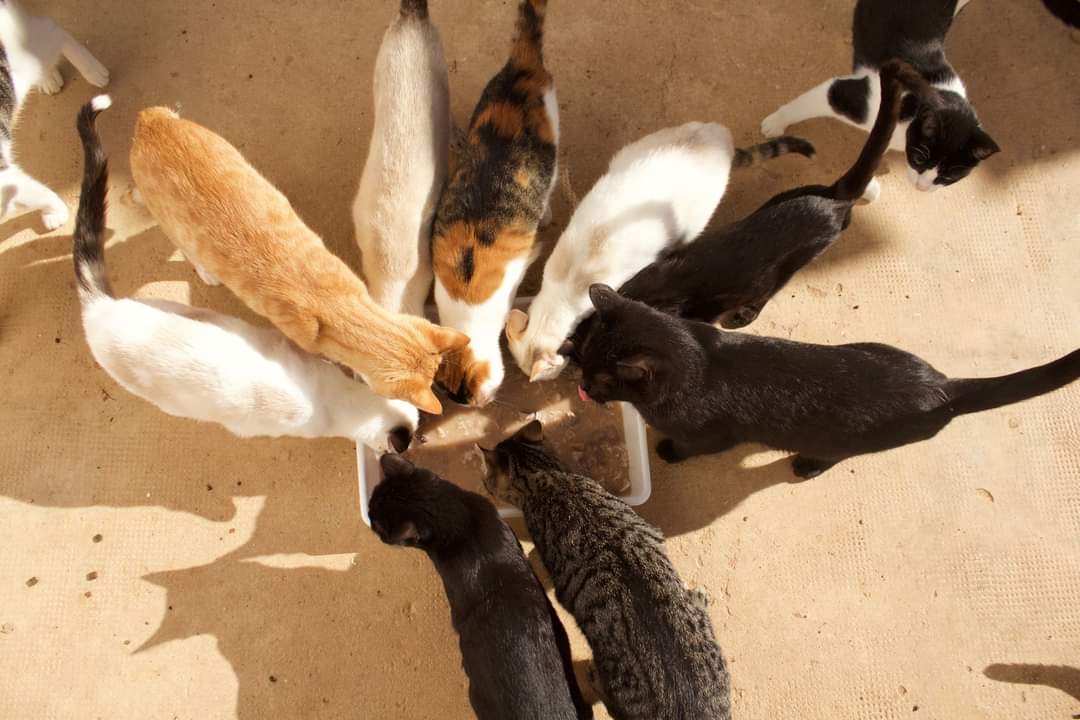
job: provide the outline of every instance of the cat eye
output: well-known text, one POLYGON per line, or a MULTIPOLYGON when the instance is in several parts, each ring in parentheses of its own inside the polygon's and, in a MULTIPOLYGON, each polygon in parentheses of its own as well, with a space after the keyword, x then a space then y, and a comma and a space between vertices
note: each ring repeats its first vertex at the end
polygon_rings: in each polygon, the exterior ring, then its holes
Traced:
POLYGON ((925 166, 929 161, 929 153, 925 148, 917 147, 910 150, 910 157, 913 164, 917 166, 925 166))

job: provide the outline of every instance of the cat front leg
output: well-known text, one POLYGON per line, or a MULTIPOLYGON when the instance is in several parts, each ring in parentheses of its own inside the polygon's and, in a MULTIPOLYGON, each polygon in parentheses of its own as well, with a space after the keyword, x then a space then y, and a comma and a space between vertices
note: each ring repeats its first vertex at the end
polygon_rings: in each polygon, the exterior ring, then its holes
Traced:
POLYGON ((656 448, 658 456, 670 464, 675 464, 698 455, 719 453, 732 447, 737 443, 734 439, 727 435, 720 437, 699 438, 691 440, 667 438, 659 442, 656 448))
POLYGON ((806 480, 814 478, 820 475, 837 463, 839 460, 827 460, 809 457, 799 454, 792 459, 792 466, 794 474, 802 480, 806 480))
POLYGON ((44 72, 38 86, 41 91, 48 95, 54 95, 60 92, 64 85, 64 79, 58 67, 54 66, 44 72))
POLYGON ((105 87, 111 78, 108 70, 87 48, 76 40, 68 33, 61 29, 57 29, 63 36, 62 54, 90 84, 99 87, 105 87))
POLYGON ((803 121, 820 117, 832 117, 860 127, 866 122, 869 111, 871 89, 869 79, 865 76, 846 76, 825 81, 792 100, 764 119, 761 125, 761 132, 768 137, 775 137, 783 134, 788 127, 803 121))

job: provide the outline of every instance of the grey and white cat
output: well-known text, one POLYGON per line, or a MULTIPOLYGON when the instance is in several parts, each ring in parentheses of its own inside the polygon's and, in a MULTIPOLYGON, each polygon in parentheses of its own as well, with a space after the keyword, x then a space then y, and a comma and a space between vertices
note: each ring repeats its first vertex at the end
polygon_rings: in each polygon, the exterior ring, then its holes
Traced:
MULTIPOLYGON (((894 58, 907 62, 929 83, 933 91, 920 98, 908 94, 889 148, 906 152, 909 179, 920 191, 934 191, 963 179, 982 161, 999 151, 998 145, 983 128, 967 96, 963 82, 944 56, 944 41, 955 16, 970 0, 857 0, 853 23, 853 73, 827 80, 795 98, 764 119, 760 128, 766 136, 780 135, 791 125, 816 117, 833 117, 868 131, 873 127, 881 99, 878 73, 883 65, 894 58)), ((876 180, 867 191, 872 196, 879 194, 876 180)))
POLYGON ((533 421, 492 450, 485 450, 485 486, 492 495, 521 509, 533 540, 553 580, 559 602, 572 613, 593 650, 595 687, 615 720, 684 720, 689 718, 730 719, 730 680, 702 595, 686 589, 665 552, 662 534, 592 479, 566 471, 555 455, 544 447, 542 423, 533 421))
POLYGON ((109 72, 86 48, 49 18, 29 16, 14 0, 0 0, 0 219, 17 209, 41 211, 43 223, 49 231, 64 225, 70 215, 67 206, 55 192, 23 171, 15 162, 13 150, 13 129, 22 103, 32 89, 37 88, 50 95, 60 92, 64 81, 57 64, 63 55, 92 86, 103 87, 109 82, 109 72))

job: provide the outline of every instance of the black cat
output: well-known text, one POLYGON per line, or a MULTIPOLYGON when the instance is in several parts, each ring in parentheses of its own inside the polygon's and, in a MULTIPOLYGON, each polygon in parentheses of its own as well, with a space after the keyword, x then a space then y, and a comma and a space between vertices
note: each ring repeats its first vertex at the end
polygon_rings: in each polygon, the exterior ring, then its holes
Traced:
POLYGON ((470 680, 469 699, 479 720, 533 720, 593 718, 591 707, 584 702, 575 678, 567 635, 512 531, 501 520, 494 505, 484 497, 462 489, 396 454, 386 454, 380 459, 385 479, 374 489, 370 504, 371 525, 384 543, 420 548, 429 555, 442 579, 450 607, 452 623, 459 636, 464 669, 470 680))
MULTIPOLYGON (((931 91, 923 80, 908 64, 892 60, 881 69, 882 107, 860 156, 850 170, 831 186, 816 185, 797 188, 777 195, 745 219, 703 234, 694 241, 672 249, 619 287, 619 294, 682 317, 713 323, 718 320, 727 329, 742 327, 754 321, 764 306, 797 272, 830 246, 850 224, 853 204, 862 196, 887 148, 898 118, 905 87, 919 94, 931 91)), ((573 348, 589 331, 593 318, 585 317, 561 351, 573 358, 573 348)))
POLYGON ((757 442, 798 453, 792 462, 796 476, 811 478, 848 457, 893 448, 933 437, 955 417, 1021 401, 1059 388, 1080 378, 1080 349, 1045 365, 1001 377, 973 379, 950 379, 916 356, 885 344, 861 343, 834 346, 810 344, 719 330, 708 324, 677 318, 621 296, 606 286, 594 284, 589 292, 599 320, 577 353, 583 373, 581 393, 598 402, 623 401, 632 403, 649 424, 669 436, 656 449, 667 462, 677 462, 695 455, 720 452, 742 442, 757 442))
POLYGON ((853 74, 827 80, 782 107, 762 121, 762 132, 768 136, 781 135, 788 126, 813 118, 833 117, 867 130, 873 122, 872 110, 876 105, 874 77, 888 60, 896 58, 909 62, 934 89, 927 98, 907 100, 891 148, 906 151, 910 180, 922 191, 935 190, 964 178, 983 160, 999 151, 998 145, 982 128, 973 108, 967 99, 964 84, 945 58, 944 41, 955 16, 969 0, 859 0, 855 7, 853 27, 853 74))

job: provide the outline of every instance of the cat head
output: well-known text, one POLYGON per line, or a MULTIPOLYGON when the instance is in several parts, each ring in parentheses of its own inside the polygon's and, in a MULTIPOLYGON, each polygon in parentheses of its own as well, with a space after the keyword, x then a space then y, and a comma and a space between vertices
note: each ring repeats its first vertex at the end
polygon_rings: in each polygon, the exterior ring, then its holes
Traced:
POLYGON ((567 358, 558 352, 564 338, 554 336, 538 328, 539 323, 534 323, 531 327, 529 315, 515 308, 510 314, 505 328, 509 348, 519 367, 529 378, 530 382, 554 380, 567 365, 567 358))
POLYGON ((958 94, 948 91, 937 91, 919 105, 907 130, 906 139, 906 152, 909 179, 921 191, 933 191, 963 179, 982 161, 1001 150, 997 144, 982 128, 970 104, 958 94))
POLYGON ((570 355, 582 369, 582 380, 579 393, 583 400, 600 402, 621 401, 636 404, 648 404, 664 394, 669 374, 680 374, 680 358, 688 358, 700 351, 688 344, 679 320, 651 308, 641 303, 624 298, 606 285, 594 284, 590 289, 590 298, 596 311, 586 335, 576 333, 562 350, 570 355))
POLYGON ((384 479, 375 487, 369 505, 369 517, 372 528, 384 543, 428 550, 461 537, 469 531, 468 512, 463 496, 464 491, 428 470, 417 467, 402 455, 386 454, 379 459, 384 479))
POLYGON ((546 458, 547 452, 543 446, 543 426, 539 420, 533 420, 497 445, 494 450, 488 450, 477 446, 483 456, 483 480, 485 487, 491 496, 521 509, 528 490, 525 484, 525 478, 522 474, 513 472, 513 459, 530 456, 546 458))
POLYGON ((504 372, 501 356, 485 359, 478 358, 470 346, 460 351, 448 354, 443 359, 436 376, 436 380, 454 403, 476 407, 484 407, 493 400, 503 380, 504 372))

